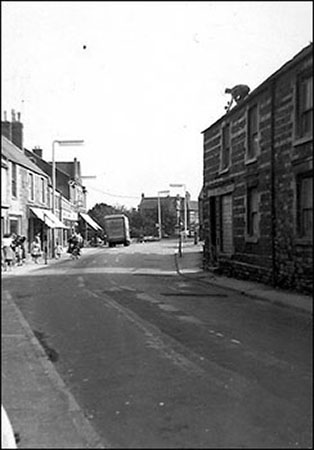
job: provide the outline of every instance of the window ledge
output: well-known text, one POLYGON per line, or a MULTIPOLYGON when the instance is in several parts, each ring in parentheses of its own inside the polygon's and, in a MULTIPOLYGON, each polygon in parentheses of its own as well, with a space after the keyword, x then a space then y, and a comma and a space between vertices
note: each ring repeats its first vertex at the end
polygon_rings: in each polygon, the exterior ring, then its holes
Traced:
POLYGON ((305 136, 300 138, 296 138, 293 142, 293 146, 299 146, 307 143, 313 141, 313 136, 311 135, 307 136, 305 136))
POLYGON ((245 242, 250 243, 258 243, 259 238, 256 236, 245 236, 245 242))
POLYGON ((257 162, 257 157, 256 157, 249 159, 245 160, 245 164, 247 165, 257 162))
POLYGON ((313 243, 311 238, 298 238, 295 240, 295 244, 298 245, 305 246, 312 245, 313 243))
POLYGON ((224 169, 223 169, 218 172, 220 176, 222 174, 228 173, 230 168, 228 167, 224 169))
POLYGON ((234 252, 225 252, 221 250, 220 251, 218 255, 218 257, 221 256, 221 257, 225 257, 232 258, 232 257, 234 254, 234 252))

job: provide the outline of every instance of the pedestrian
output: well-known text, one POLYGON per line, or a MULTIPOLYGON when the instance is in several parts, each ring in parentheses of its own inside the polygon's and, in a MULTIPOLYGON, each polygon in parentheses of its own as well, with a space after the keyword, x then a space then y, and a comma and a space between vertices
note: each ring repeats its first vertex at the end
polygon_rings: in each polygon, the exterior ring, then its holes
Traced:
POLYGON ((63 249, 61 245, 59 243, 57 239, 56 244, 55 251, 55 255, 56 259, 60 259, 62 255, 63 249))
POLYGON ((25 250, 24 243, 26 239, 26 237, 24 236, 20 236, 18 235, 13 242, 13 244, 15 255, 15 260, 17 264, 17 266, 21 266, 25 260, 25 250))
POLYGON ((33 241, 31 245, 31 255, 35 263, 38 264, 38 261, 41 256, 41 252, 40 239, 36 236, 33 241))
POLYGON ((26 259, 26 252, 25 247, 26 237, 22 235, 20 238, 20 239, 19 243, 20 241, 21 252, 21 256, 22 266, 25 263, 26 259))
POLYGON ((2 247, 4 263, 4 271, 7 271, 7 269, 12 270, 12 267, 14 263, 14 257, 13 240, 11 235, 9 234, 5 234, 2 241, 2 247))
POLYGON ((78 244, 80 248, 80 249, 84 247, 84 239, 81 234, 81 233, 78 232, 77 235, 78 244))
POLYGON ((12 240, 12 244, 11 245, 13 249, 13 260, 12 264, 14 267, 17 262, 18 258, 17 252, 18 242, 19 237, 16 233, 12 233, 11 236, 12 240))
POLYGON ((41 249, 41 235, 39 231, 38 233, 36 233, 35 237, 38 242, 40 246, 41 249))

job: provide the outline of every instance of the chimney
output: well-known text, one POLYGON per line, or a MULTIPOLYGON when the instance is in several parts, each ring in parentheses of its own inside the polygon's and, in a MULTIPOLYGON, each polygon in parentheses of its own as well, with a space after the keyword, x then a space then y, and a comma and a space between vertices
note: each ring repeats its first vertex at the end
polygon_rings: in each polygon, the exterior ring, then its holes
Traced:
POLYGON ((15 112, 16 111, 12 110, 12 117, 11 130, 12 138, 11 140, 13 143, 15 145, 22 150, 23 150, 23 125, 20 121, 21 115, 20 113, 17 114, 18 120, 16 120, 15 112))
POLYGON ((74 161, 74 179, 77 181, 81 182, 81 178, 80 163, 75 156, 74 161))
POLYGON ((32 150, 34 154, 41 158, 42 158, 42 156, 43 150, 39 147, 34 147, 36 148, 32 148, 34 149, 32 150))
POLYGON ((7 111, 4 111, 4 121, 1 122, 1 135, 5 136, 8 140, 12 141, 12 131, 11 124, 8 120, 7 122, 7 111))

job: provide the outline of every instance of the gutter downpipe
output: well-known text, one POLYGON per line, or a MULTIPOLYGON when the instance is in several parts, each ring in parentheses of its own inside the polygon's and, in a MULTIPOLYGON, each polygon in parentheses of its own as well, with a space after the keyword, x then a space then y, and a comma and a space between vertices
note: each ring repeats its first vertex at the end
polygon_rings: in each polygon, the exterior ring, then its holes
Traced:
POLYGON ((271 243, 272 261, 272 284, 275 288, 277 284, 276 252, 276 201, 275 192, 276 194, 275 185, 275 122, 275 102, 276 82, 277 81, 273 80, 271 86, 271 130, 270 141, 271 151, 271 229, 272 239, 271 243))

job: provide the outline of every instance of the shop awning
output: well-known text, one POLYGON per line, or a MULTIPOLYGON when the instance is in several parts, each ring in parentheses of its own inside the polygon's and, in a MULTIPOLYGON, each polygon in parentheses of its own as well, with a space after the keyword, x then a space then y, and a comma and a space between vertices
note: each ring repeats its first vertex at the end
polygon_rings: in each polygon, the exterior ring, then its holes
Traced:
POLYGON ((36 216, 38 218, 43 222, 50 228, 60 228, 69 229, 69 227, 65 225, 50 211, 46 209, 35 207, 31 207, 30 209, 36 216))
POLYGON ((101 227, 87 214, 85 213, 80 213, 80 215, 90 227, 97 231, 103 231, 101 227))

